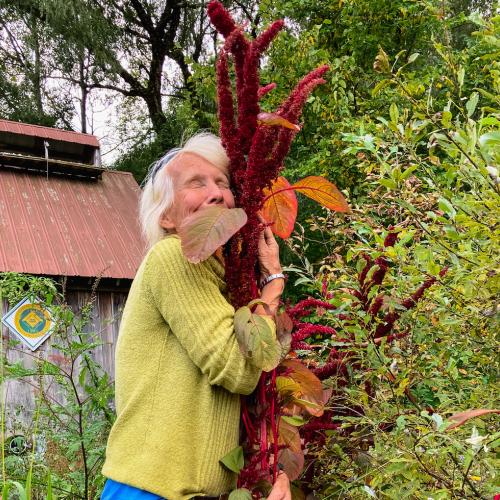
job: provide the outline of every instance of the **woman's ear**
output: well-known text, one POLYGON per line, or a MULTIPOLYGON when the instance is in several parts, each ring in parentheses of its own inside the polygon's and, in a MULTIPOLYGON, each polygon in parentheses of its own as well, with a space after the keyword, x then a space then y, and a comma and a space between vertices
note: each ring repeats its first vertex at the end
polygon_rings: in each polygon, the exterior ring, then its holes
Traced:
POLYGON ((169 213, 171 211, 167 210, 169 211, 164 212, 160 219, 159 223, 162 228, 169 232, 175 230, 175 225, 169 213))

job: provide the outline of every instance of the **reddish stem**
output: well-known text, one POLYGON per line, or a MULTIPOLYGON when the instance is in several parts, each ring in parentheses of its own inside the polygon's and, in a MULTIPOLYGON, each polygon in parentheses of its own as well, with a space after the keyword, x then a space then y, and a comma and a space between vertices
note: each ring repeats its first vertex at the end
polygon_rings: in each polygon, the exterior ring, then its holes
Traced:
MULTIPOLYGON (((268 447, 267 440, 267 424, 265 416, 262 416, 260 424, 260 448, 262 455, 261 464, 262 472, 267 475, 269 468, 267 457, 267 451, 268 447)), ((265 389, 266 381, 266 374, 267 373, 263 372, 260 379, 259 386, 259 403, 264 410, 266 406, 266 393, 265 389)))
POLYGON ((276 480, 277 474, 278 452, 278 432, 276 424, 275 406, 276 396, 276 371, 275 368, 272 372, 271 387, 272 385, 271 396, 271 423, 273 438, 273 457, 274 455, 273 464, 273 485, 276 480))
POLYGON ((325 191, 323 190, 318 188, 314 188, 309 186, 290 186, 292 187, 282 188, 276 191, 273 191, 269 196, 265 197, 262 203, 264 204, 268 199, 282 192, 287 191, 293 190, 294 191, 299 190, 304 191, 302 190, 318 191, 322 193, 325 191))

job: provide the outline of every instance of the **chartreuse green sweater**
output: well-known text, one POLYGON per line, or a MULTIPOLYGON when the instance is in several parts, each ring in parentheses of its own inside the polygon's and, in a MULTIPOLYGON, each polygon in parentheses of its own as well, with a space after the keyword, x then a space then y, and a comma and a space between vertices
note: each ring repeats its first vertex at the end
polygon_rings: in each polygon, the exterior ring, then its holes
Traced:
POLYGON ((236 485, 236 476, 220 464, 219 459, 239 445, 240 394, 250 394, 257 385, 261 371, 242 356, 234 332, 233 323, 234 309, 225 298, 224 268, 214 256, 199 264, 190 264, 183 255, 178 237, 168 236, 156 244, 145 257, 133 282, 124 310, 115 355, 115 374, 117 418, 109 436, 103 473, 108 478, 154 493, 170 500, 185 499, 200 495, 215 496, 230 491, 236 485))

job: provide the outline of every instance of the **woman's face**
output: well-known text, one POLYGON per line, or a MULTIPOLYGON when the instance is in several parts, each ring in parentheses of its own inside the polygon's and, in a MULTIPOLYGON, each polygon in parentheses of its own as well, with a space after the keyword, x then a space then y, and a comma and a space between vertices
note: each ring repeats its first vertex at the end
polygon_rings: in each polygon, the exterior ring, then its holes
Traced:
POLYGON ((223 172, 207 160, 193 153, 182 153, 170 162, 168 169, 173 181, 174 193, 173 206, 160 218, 160 226, 170 232, 177 232, 184 219, 189 215, 201 209, 215 205, 230 208, 234 208, 234 198, 229 185, 229 180, 223 172))

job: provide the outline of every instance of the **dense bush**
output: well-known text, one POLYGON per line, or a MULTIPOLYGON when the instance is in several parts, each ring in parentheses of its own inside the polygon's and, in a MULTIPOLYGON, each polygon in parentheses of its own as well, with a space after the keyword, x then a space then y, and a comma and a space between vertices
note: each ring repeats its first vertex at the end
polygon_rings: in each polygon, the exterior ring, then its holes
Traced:
POLYGON ((317 495, 332 498, 359 498, 366 495, 378 498, 491 498, 498 490, 498 420, 496 416, 479 418, 452 429, 450 415, 472 409, 498 407, 498 273, 500 196, 498 170, 499 144, 498 67, 494 60, 499 20, 494 19, 480 28, 468 50, 456 53, 441 44, 436 44, 443 76, 432 80, 411 67, 418 54, 403 60, 391 58, 380 48, 374 65, 384 78, 374 87, 373 94, 385 93, 388 109, 358 118, 357 132, 343 133, 342 159, 355 164, 365 178, 363 195, 352 198, 354 209, 348 217, 311 215, 306 222, 309 232, 300 232, 287 244, 296 255, 296 264, 290 268, 302 293, 330 298, 335 310, 318 309, 312 320, 330 325, 355 340, 350 346, 333 341, 325 344, 351 356, 349 383, 338 385, 341 377, 329 379, 334 391, 330 404, 338 430, 329 431, 326 444, 310 452, 322 464, 313 472, 317 495), (352 291, 360 289, 359 274, 367 259, 376 260, 382 253, 390 263, 384 282, 370 291, 373 297, 383 293, 382 309, 388 314, 402 314, 394 333, 402 336, 389 343, 376 342, 376 329, 352 291), (437 279, 413 310, 405 311, 405 299, 429 276, 437 279), (304 248, 324 242, 324 258, 312 265, 304 248), (389 229, 399 235, 393 247, 383 247, 389 229), (350 315, 348 326, 339 318, 350 315), (444 268, 448 268, 444 277, 438 274, 444 268))

